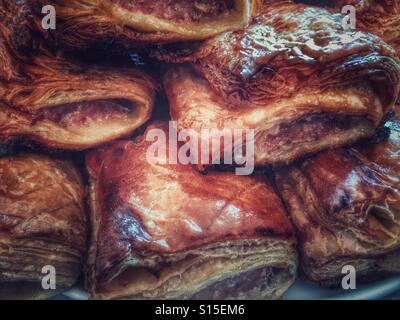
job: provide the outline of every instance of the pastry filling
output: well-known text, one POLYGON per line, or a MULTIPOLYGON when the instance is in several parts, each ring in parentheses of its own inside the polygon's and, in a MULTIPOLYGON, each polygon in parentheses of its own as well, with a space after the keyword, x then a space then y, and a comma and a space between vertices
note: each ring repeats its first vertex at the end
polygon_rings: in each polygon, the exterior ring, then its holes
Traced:
POLYGON ((43 289, 40 281, 32 282, 27 281, 5 282, 0 282, 0 299, 4 300, 25 299, 31 299, 35 298, 38 299, 42 298, 43 299, 47 298, 53 294, 54 296, 54 292, 52 293, 43 289))
POLYGON ((62 127, 79 126, 89 126, 94 123, 111 122, 123 122, 130 119, 135 114, 136 108, 135 104, 133 102, 126 100, 98 100, 96 101, 87 101, 61 105, 55 107, 47 108, 41 112, 39 119, 46 119, 56 123, 62 127))
POLYGON ((251 265, 243 266, 240 271, 233 267, 224 271, 220 270, 209 271, 218 263, 217 259, 203 263, 191 265, 178 273, 179 264, 167 266, 158 271, 144 267, 129 268, 110 281, 98 285, 97 290, 109 298, 123 298, 143 299, 153 298, 162 299, 169 298, 206 300, 229 299, 250 299, 271 298, 280 295, 279 290, 285 289, 291 282, 293 275, 289 267, 277 264, 252 268, 251 265))
POLYGON ((244 272, 240 274, 214 283, 201 290, 192 296, 191 299, 200 300, 216 300, 250 298, 255 297, 253 298, 259 297, 261 293, 269 295, 279 288, 282 280, 288 280, 284 278, 287 271, 282 269, 271 267, 267 267, 244 272))
POLYGON ((278 128, 274 128, 262 132, 262 136, 258 140, 264 150, 276 151, 287 146, 292 146, 301 143, 306 143, 318 141, 320 139, 329 136, 339 135, 354 128, 364 128, 369 131, 373 131, 373 124, 370 122, 359 117, 339 116, 331 116, 324 114, 317 115, 312 115, 304 117, 291 124, 281 124, 278 128))
POLYGON ((155 16, 160 19, 169 20, 181 23, 197 23, 204 19, 211 19, 226 13, 233 5, 233 1, 209 0, 167 0, 163 1, 155 0, 121 0, 120 3, 121 7, 132 12, 139 12, 150 15, 155 16))

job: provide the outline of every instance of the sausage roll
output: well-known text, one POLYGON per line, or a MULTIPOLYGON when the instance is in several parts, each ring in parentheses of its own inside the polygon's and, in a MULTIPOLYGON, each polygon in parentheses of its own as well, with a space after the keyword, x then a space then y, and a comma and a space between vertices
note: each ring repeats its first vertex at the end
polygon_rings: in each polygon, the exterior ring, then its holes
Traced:
POLYGON ((253 177, 237 176, 228 172, 212 172, 204 176, 190 166, 166 164, 166 157, 161 153, 149 153, 151 145, 148 135, 154 130, 168 135, 168 126, 164 123, 156 123, 148 127, 144 137, 140 137, 133 141, 121 141, 109 147, 90 153, 87 157, 87 167, 90 175, 91 217, 93 234, 90 247, 88 277, 89 288, 93 298, 112 299, 251 299, 279 298, 292 283, 296 272, 296 256, 292 228, 280 199, 263 175, 253 177))
MULTIPOLYGON (((155 81, 143 71, 131 66, 127 68, 93 66, 60 54, 51 52, 40 43, 38 48, 29 48, 34 45, 28 30, 20 31, 21 25, 8 18, 17 10, 24 11, 26 7, 13 4, 9 6, 0 1, 0 71, 4 71, 0 75, 0 142, 5 142, 13 138, 22 136, 40 143, 47 147, 77 150, 93 147, 130 134, 150 118, 153 107, 154 94, 156 87, 155 81), (24 53, 24 48, 30 51, 29 55, 24 53)), ((19 15, 21 19, 28 13, 19 15)))
POLYGON ((155 87, 153 80, 141 71, 133 69, 124 71, 95 67, 89 69, 84 65, 69 63, 63 56, 51 57, 42 55, 36 57, 30 62, 23 65, 26 77, 17 81, 0 81, 0 140, 4 142, 17 137, 24 137, 37 142, 47 147, 74 150, 80 150, 96 146, 130 134, 149 119, 152 113, 155 87))
POLYGON ((173 66, 165 73, 164 84, 170 103, 172 119, 176 120, 180 129, 191 129, 199 133, 203 128, 214 129, 255 129, 255 165, 275 164, 282 162, 289 162, 301 156, 325 149, 349 144, 359 139, 373 135, 383 116, 396 100, 399 91, 400 65, 392 48, 375 36, 369 33, 342 29, 341 15, 333 15, 322 9, 293 4, 270 5, 266 13, 255 18, 251 26, 243 31, 226 33, 208 41, 199 47, 189 47, 184 50, 180 47, 161 47, 153 54, 161 59, 173 62, 190 62, 179 67, 173 66))
POLYGON ((148 44, 200 40, 205 39, 223 32, 241 29, 247 25, 253 12, 260 0, 170 0, 166 1, 150 0, 54 0, 50 1, 36 0, 28 0, 33 8, 37 9, 39 14, 43 5, 53 5, 57 13, 57 27, 54 31, 55 40, 61 45, 70 48, 82 48, 94 46, 105 42, 109 43, 117 41, 126 44, 148 44))
POLYGON ((314 158, 306 160, 289 168, 278 170, 276 176, 277 185, 290 213, 293 222, 298 232, 299 248, 302 260, 302 268, 309 279, 330 286, 339 284, 343 276, 342 269, 345 265, 351 265, 356 269, 358 278, 370 280, 381 276, 400 273, 400 139, 400 121, 390 121, 386 126, 391 132, 389 139, 371 146, 330 151, 322 153, 314 158))
POLYGON ((5 156, 0 158, 0 297, 8 299, 15 298, 44 298, 55 294, 73 285, 79 276, 82 270, 83 259, 86 252, 86 230, 84 206, 84 187, 79 173, 71 162, 38 155, 24 155, 22 156, 5 156), (44 277, 50 273, 48 267, 54 267, 55 290, 44 290, 41 283, 49 284, 44 277))

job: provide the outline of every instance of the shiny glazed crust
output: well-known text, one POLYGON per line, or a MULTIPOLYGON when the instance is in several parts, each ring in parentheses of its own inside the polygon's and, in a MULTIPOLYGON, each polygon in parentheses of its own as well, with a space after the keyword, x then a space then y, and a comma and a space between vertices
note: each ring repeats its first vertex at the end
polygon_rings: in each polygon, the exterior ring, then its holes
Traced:
POLYGON ((164 86, 169 100, 171 116, 173 120, 177 121, 179 129, 191 129, 198 134, 200 139, 202 129, 232 130, 239 129, 244 130, 253 129, 255 136, 255 166, 271 164, 288 163, 302 156, 325 149, 349 144, 361 138, 373 135, 376 128, 382 116, 382 107, 372 90, 367 82, 348 88, 341 87, 329 89, 322 92, 310 90, 298 94, 290 98, 282 99, 273 103, 245 108, 236 108, 225 102, 212 90, 207 82, 188 67, 179 66, 170 68, 164 77, 164 86), (296 129, 296 124, 301 129, 296 129), (296 133, 292 130, 301 131, 296 133))
POLYGON ((348 87, 364 79, 371 81, 381 101, 385 112, 392 106, 399 91, 400 66, 394 50, 379 38, 368 32, 344 30, 342 26, 342 15, 332 14, 323 9, 293 4, 279 3, 267 6, 266 13, 254 18, 249 27, 239 31, 225 33, 208 40, 197 46, 161 46, 153 52, 154 56, 164 61, 175 63, 190 62, 194 67, 209 83, 211 87, 233 107, 242 108, 250 108, 255 105, 263 105, 284 99, 308 90, 322 92, 328 89, 344 85, 348 87))
POLYGON ((360 276, 366 276, 370 280, 383 274, 400 274, 400 223, 399 128, 398 120, 388 122, 387 126, 392 131, 388 139, 377 144, 358 148, 342 149, 326 152, 286 169, 277 171, 276 179, 279 190, 289 210, 293 222, 298 232, 300 244, 299 248, 302 258, 302 267, 307 277, 322 284, 335 285, 340 282, 342 266, 350 264, 354 266, 360 276))
POLYGON ((331 11, 340 12, 345 5, 351 5, 356 8, 357 16, 357 28, 371 32, 379 36, 388 43, 395 48, 400 56, 400 3, 395 0, 334 0, 330 5, 335 7, 331 11))
POLYGON ((202 129, 254 129, 256 136, 256 165, 288 163, 305 155, 326 149, 350 144, 362 138, 371 136, 397 98, 399 90, 400 66, 393 50, 379 38, 366 32, 342 30, 340 15, 333 15, 322 9, 285 3, 267 5, 266 13, 253 19, 253 23, 245 31, 229 32, 209 40, 198 47, 189 49, 162 47, 152 53, 160 59, 175 63, 189 62, 189 66, 171 66, 164 76, 164 86, 169 99, 172 119, 177 121, 180 129, 192 129, 198 132, 202 129), (290 126, 304 126, 297 134, 288 132, 290 126), (269 145, 270 141, 275 139, 280 146, 269 145), (326 119, 334 119, 329 124, 326 119), (310 118, 314 121, 310 127, 310 118))
MULTIPOLYGON (((90 153, 87 158, 87 165, 90 176, 90 188, 93 236, 91 242, 89 262, 89 287, 92 297, 112 299, 119 298, 191 298, 206 288, 225 280, 265 268, 272 276, 271 282, 258 282, 261 287, 252 284, 253 290, 237 288, 230 298, 278 298, 291 284, 295 276, 296 259, 292 229, 280 200, 267 180, 261 177, 245 177, 226 172, 214 172, 207 175, 200 174, 190 166, 180 165, 152 165, 146 159, 146 150, 151 145, 143 136, 133 141, 122 141, 110 147, 90 153)), ((157 128, 167 133, 168 127, 163 123, 155 123, 148 130, 157 128)), ((221 298, 216 291, 206 298, 221 298)))

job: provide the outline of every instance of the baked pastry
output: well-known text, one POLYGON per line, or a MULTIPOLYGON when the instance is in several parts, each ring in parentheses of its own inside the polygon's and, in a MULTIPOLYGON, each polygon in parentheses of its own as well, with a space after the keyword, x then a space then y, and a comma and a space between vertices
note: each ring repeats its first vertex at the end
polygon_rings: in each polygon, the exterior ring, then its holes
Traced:
POLYGON ((150 118, 153 107, 154 94, 157 86, 154 80, 143 71, 131 66, 127 68, 92 66, 68 57, 63 54, 51 52, 42 45, 28 55, 24 55, 22 48, 28 48, 32 41, 28 30, 25 37, 19 21, 16 28, 14 20, 10 19, 11 13, 19 7, 1 2, 0 7, 0 75, 0 142, 4 143, 16 137, 25 137, 47 147, 76 150, 90 148, 130 134, 150 118))
POLYGON ((57 159, 39 155, 0 156, 0 297, 5 299, 22 298, 46 298, 74 285, 82 271, 84 256, 86 252, 86 229, 84 205, 84 187, 80 174, 70 161, 57 159), (44 290, 42 286, 42 280, 49 273, 45 269, 43 274, 42 269, 48 266, 55 267, 55 290, 44 290))
POLYGON ((349 5, 354 6, 356 10, 356 25, 357 29, 368 31, 380 37, 389 44, 396 50, 398 56, 400 57, 400 4, 398 1, 386 0, 334 0, 336 1, 315 2, 314 5, 321 5, 327 7, 333 12, 341 12, 345 5, 349 5))
POLYGON ((237 176, 229 172, 211 172, 207 175, 202 175, 191 166, 179 164, 175 165, 165 164, 166 158, 160 153, 148 153, 152 142, 146 141, 153 129, 168 135, 168 124, 161 122, 149 126, 144 136, 132 141, 122 141, 103 149, 91 152, 87 157, 87 166, 90 177, 91 216, 93 234, 90 248, 88 280, 91 298, 112 299, 171 299, 176 298, 189 299, 252 299, 279 298, 292 283, 296 273, 296 256, 292 228, 282 203, 268 181, 262 176, 237 176))
POLYGON ((323 9, 287 3, 270 5, 264 14, 253 19, 252 25, 243 31, 227 33, 207 41, 199 47, 185 48, 161 47, 153 54, 160 59, 175 63, 190 62, 180 66, 172 65, 164 76, 164 84, 170 103, 172 119, 177 121, 179 129, 191 129, 198 133, 203 129, 255 129, 255 164, 261 165, 291 162, 299 157, 325 149, 349 144, 374 133, 384 115, 396 100, 399 90, 400 65, 392 48, 370 33, 342 29, 341 15, 333 15, 323 9))
POLYGON ((333 12, 341 12, 343 7, 347 5, 351 5, 355 7, 356 11, 356 24, 357 28, 371 32, 379 36, 395 48, 400 56, 400 3, 395 0, 336 0, 323 3, 330 7, 333 12))
POLYGON ((400 141, 400 123, 397 119, 386 124, 391 133, 388 139, 374 145, 328 151, 295 165, 277 171, 276 178, 278 188, 287 206, 294 224, 297 230, 302 269, 307 277, 324 285, 338 285, 343 277, 342 268, 346 265, 352 265, 357 270, 357 279, 372 280, 385 275, 400 274, 400 141))
POLYGON ((143 124, 150 118, 153 107, 155 84, 149 76, 141 71, 132 69, 126 71, 95 67, 88 68, 84 65, 69 63, 62 55, 49 57, 41 54, 28 64, 22 65, 27 77, 20 81, 0 81, 0 141, 5 142, 17 137, 24 137, 37 142, 47 147, 74 150, 80 150, 96 146, 130 134, 143 124))
POLYGON ((393 176, 399 176, 400 170, 400 152, 399 148, 400 144, 400 106, 398 103, 394 109, 395 111, 394 116, 389 119, 385 124, 382 130, 383 131, 382 135, 388 135, 388 138, 373 144, 367 142, 357 147, 358 151, 360 152, 371 161, 377 164, 389 174, 393 176))
POLYGON ((203 40, 223 32, 241 29, 247 25, 255 8, 260 0, 175 0, 162 1, 152 0, 57 0, 49 1, 35 0, 28 0, 32 7, 38 9, 45 5, 51 4, 55 7, 57 14, 57 27, 53 33, 55 41, 60 45, 69 48, 82 48, 94 46, 103 43, 118 42, 129 45, 165 43, 183 41, 203 40))
POLYGON ((22 136, 48 147, 75 150, 80 150, 96 146, 130 134, 150 118, 153 107, 154 96, 157 84, 146 72, 130 65, 126 67, 94 66, 50 50, 44 46, 42 41, 34 36, 28 25, 30 14, 29 8, 21 2, 8 2, 0 1, 0 78, 0 142, 4 143, 14 138, 22 136))

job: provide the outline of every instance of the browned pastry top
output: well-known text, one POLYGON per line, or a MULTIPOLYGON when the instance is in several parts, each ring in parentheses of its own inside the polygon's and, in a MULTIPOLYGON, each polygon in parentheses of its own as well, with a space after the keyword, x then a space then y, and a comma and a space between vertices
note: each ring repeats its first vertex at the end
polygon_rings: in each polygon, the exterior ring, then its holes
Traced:
POLYGON ((349 5, 355 7, 356 11, 356 27, 359 29, 371 32, 381 37, 385 41, 395 48, 398 54, 400 55, 400 2, 396 0, 334 0, 332 1, 327 1, 320 3, 316 2, 315 4, 321 5, 325 5, 333 12, 341 12, 344 7, 349 5))
POLYGON ((199 72, 205 77, 216 91, 235 106, 240 103, 259 104, 270 103, 276 99, 287 98, 303 89, 324 90, 331 87, 348 84, 363 78, 373 79, 377 92, 382 91, 381 96, 386 110, 391 106, 399 90, 399 81, 400 67, 393 49, 373 34, 361 31, 344 30, 342 26, 342 16, 338 14, 334 15, 323 9, 290 3, 277 3, 264 7, 265 13, 253 19, 253 23, 243 31, 229 32, 207 41, 192 49, 183 47, 161 48, 155 54, 158 58, 173 62, 192 61, 199 72))
MULTIPOLYGON (((99 270, 106 270, 110 260, 122 259, 133 251, 138 258, 160 254, 177 253, 222 241, 227 242, 232 240, 261 239, 268 237, 289 239, 293 237, 292 228, 286 216, 284 208, 279 198, 265 178, 237 176, 227 172, 213 172, 206 175, 197 172, 193 167, 185 165, 152 165, 146 159, 146 152, 151 144, 141 137, 134 141, 123 141, 102 150, 92 152, 86 159, 89 171, 95 183, 92 190, 96 229, 99 236, 97 240, 99 270)), ((167 133, 167 124, 158 123, 149 127, 148 130, 158 128, 167 133)))
MULTIPOLYGON (((306 161, 300 166, 300 170, 306 178, 318 201, 318 206, 326 213, 326 217, 321 217, 322 220, 326 219, 343 223, 349 226, 356 226, 361 227, 364 223, 366 229, 371 228, 373 234, 374 228, 371 224, 370 213, 374 203, 381 201, 385 202, 389 206, 398 204, 399 198, 399 189, 395 187, 396 183, 400 183, 400 179, 387 174, 377 165, 364 158, 354 150, 335 150, 322 153, 313 158, 306 161)), ((377 240, 380 237, 376 235, 377 240)))
POLYGON ((344 148, 323 152, 314 157, 278 171, 276 177, 278 187, 289 209, 292 220, 296 228, 299 242, 299 247, 303 260, 303 268, 307 276, 313 280, 326 285, 339 284, 342 278, 342 267, 349 264, 355 266, 359 275, 366 275, 368 280, 384 275, 399 274, 400 223, 400 143, 399 136, 400 130, 398 116, 385 123, 386 130, 390 130, 390 135, 381 140, 384 135, 377 135, 374 139, 350 148, 344 148))
MULTIPOLYGON (((294 166, 287 170, 282 169, 278 175, 281 190, 292 207, 292 215, 306 247, 306 255, 316 263, 323 263, 334 255, 342 257, 377 252, 383 253, 389 248, 399 246, 400 222, 400 168, 399 137, 400 129, 398 120, 394 118, 386 123, 386 129, 390 131, 390 135, 382 141, 377 143, 367 142, 351 148, 333 150, 321 153, 294 166), (308 237, 317 238, 323 234, 314 229, 325 228, 332 231, 337 239, 337 244, 322 245, 308 237)), ((329 232, 324 235, 329 238, 329 232)))

